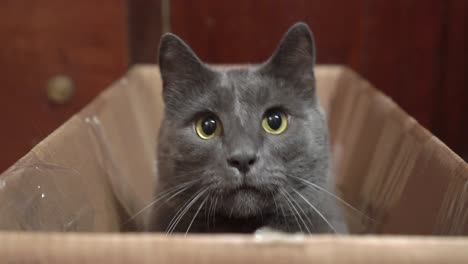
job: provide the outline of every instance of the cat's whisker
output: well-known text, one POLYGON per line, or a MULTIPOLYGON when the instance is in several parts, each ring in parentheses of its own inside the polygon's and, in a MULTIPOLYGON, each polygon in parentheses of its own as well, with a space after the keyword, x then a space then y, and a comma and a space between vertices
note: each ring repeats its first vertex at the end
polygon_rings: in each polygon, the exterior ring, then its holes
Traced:
POLYGON ((259 208, 257 208, 258 213, 260 214, 262 224, 264 221, 263 214, 261 209, 259 208))
POLYGON ((273 191, 270 191, 270 193, 274 202, 275 206, 275 210, 278 215, 279 211, 278 205, 276 201, 275 195, 274 195, 273 191))
MULTIPOLYGON (((287 219, 286 214, 282 205, 280 203, 279 207, 281 211, 283 218, 284 221, 287 222, 287 219)), ((277 211, 278 209, 278 202, 277 204, 275 196, 272 190, 271 193, 275 202, 276 207, 277 205, 277 211)), ((276 188, 276 191, 280 191, 279 188, 276 188)))
POLYGON ((298 191, 295 189, 292 190, 297 194, 313 209, 328 225, 336 234, 337 232, 333 226, 319 210, 298 191))
POLYGON ((195 183, 190 184, 189 186, 187 186, 181 190, 178 191, 169 197, 170 198, 165 199, 165 202, 167 202, 171 200, 177 196, 178 195, 184 192, 188 189, 192 187, 195 183))
POLYGON ((216 212, 217 204, 219 199, 219 195, 217 193, 216 198, 213 209, 213 228, 215 228, 216 222, 216 212))
MULTIPOLYGON (((202 191, 197 192, 193 199, 189 199, 190 202, 186 205, 184 210, 182 211, 169 229, 168 232, 168 234, 173 233, 173 232, 183 217, 187 212, 193 205, 193 204, 197 202, 197 201, 208 189, 208 187, 205 188, 201 190, 202 191)), ((178 213, 180 211, 179 209, 178 213)))
POLYGON ((162 193, 156 195, 154 198, 157 198, 162 195, 166 192, 174 190, 184 186, 190 185, 194 185, 197 182, 201 180, 199 179, 194 179, 187 181, 168 188, 167 187, 163 188, 168 190, 162 192, 162 193))
MULTIPOLYGON (((211 210, 211 208, 213 200, 211 199, 209 199, 210 203, 208 206, 208 210, 204 210, 205 214, 205 218, 207 221, 207 223, 206 223, 208 227, 209 230, 209 221, 211 210)), ((208 198, 211 198, 210 192, 208 195, 208 198)))
POLYGON ((282 205, 280 205, 281 212, 283 216, 283 219, 286 223, 287 221, 287 219, 286 214, 282 205))
POLYGON ((289 199, 289 200, 292 206, 296 212, 301 221, 306 229, 309 235, 311 233, 307 225, 301 215, 297 209, 298 206, 299 210, 302 212, 302 213, 307 219, 310 224, 312 224, 310 221, 310 220, 301 207, 293 197, 283 189, 284 195, 285 195, 290 198, 289 199), (297 208, 294 204, 294 203, 297 205, 297 208))
POLYGON ((361 215, 367 218, 367 219, 375 222, 376 220, 368 216, 364 213, 353 206, 336 195, 322 187, 318 185, 306 180, 296 176, 290 175, 286 175, 289 177, 291 177, 301 181, 309 186, 324 192, 325 193, 329 195, 333 198, 340 202, 352 210, 361 215))
POLYGON ((171 177, 170 181, 171 180, 182 179, 188 178, 192 178, 200 173, 206 172, 203 170, 192 170, 184 173, 180 173, 180 172, 175 176, 171 177))
POLYGON ((199 190, 188 199, 186 201, 179 209, 174 215, 169 224, 167 228, 167 234, 169 234, 171 229, 172 229, 172 226, 175 222, 179 216, 179 215, 185 208, 190 202, 193 198, 197 196, 197 194, 202 190, 199 190))
POLYGON ((207 222, 209 221, 209 217, 211 208, 211 204, 209 205, 208 206, 208 201, 210 201, 210 203, 212 203, 212 199, 213 199, 211 190, 209 193, 208 191, 207 198, 207 202, 206 202, 204 207, 203 208, 204 212, 205 210, 205 219, 203 219, 207 222), (206 216, 206 211, 208 211, 208 216, 206 216))
MULTIPOLYGON (((183 160, 174 160, 174 158, 173 156, 169 156, 165 155, 167 156, 162 156, 158 157, 158 159, 155 163, 156 166, 162 165, 166 166, 170 168, 178 168, 185 164, 183 160)), ((196 171, 203 171, 205 170, 199 169, 196 171)))
POLYGON ((205 172, 205 170, 201 169, 195 169, 191 166, 187 168, 180 164, 179 163, 181 162, 175 162, 170 158, 162 158, 164 159, 159 159, 156 164, 157 167, 163 166, 164 168, 175 169, 173 168, 185 170, 189 173, 196 173, 205 172))
POLYGON ((137 212, 123 223, 122 222, 121 227, 126 225, 140 215, 160 201, 170 195, 172 195, 167 199, 171 199, 173 198, 184 191, 189 188, 198 181, 198 179, 180 184, 177 185, 161 193, 153 198, 154 199, 137 212))
POLYGON ((211 216, 213 215, 214 218, 214 209, 215 211, 214 202, 216 198, 217 200, 217 194, 215 193, 212 195, 210 195, 210 205, 208 211, 208 216, 206 217, 207 221, 208 229, 210 229, 210 224, 211 216))
POLYGON ((234 207, 231 207, 230 213, 229 214, 229 218, 231 218, 233 213, 234 207))
POLYGON ((290 211, 295 219, 296 222, 301 231, 302 232, 303 232, 302 225, 300 224, 298 219, 296 215, 293 210, 292 204, 287 196, 283 193, 286 191, 282 188, 280 190, 281 195, 284 197, 287 202, 287 204, 289 208, 290 211))
POLYGON ((187 235, 194 221, 199 213, 201 209, 204 205, 208 199, 209 198, 209 194, 203 201, 200 205, 193 217, 185 233, 185 237, 187 235))
MULTIPOLYGON (((313 227, 314 226, 309 216, 305 213, 303 209, 295 199, 290 194, 286 192, 286 194, 297 206, 304 216, 311 227, 313 227)), ((309 229, 307 228, 307 224, 306 226, 307 231, 308 229, 309 234, 311 233, 309 229)), ((301 217, 302 222, 303 222, 305 226, 305 224, 301 217)), ((299 215, 300 217, 300 214, 299 215)))
MULTIPOLYGON (((186 214, 191 207, 203 196, 206 191, 208 191, 208 187, 206 187, 192 202, 186 209, 182 214, 179 220, 179 222, 181 221, 184 215, 185 214, 186 214)), ((175 223, 177 224, 174 227, 175 230, 175 227, 178 223, 175 223)), ((192 224, 191 222, 190 226, 192 224)), ((197 213, 198 215, 198 210, 197 213)), ((201 206, 200 207, 201 209, 201 206)))

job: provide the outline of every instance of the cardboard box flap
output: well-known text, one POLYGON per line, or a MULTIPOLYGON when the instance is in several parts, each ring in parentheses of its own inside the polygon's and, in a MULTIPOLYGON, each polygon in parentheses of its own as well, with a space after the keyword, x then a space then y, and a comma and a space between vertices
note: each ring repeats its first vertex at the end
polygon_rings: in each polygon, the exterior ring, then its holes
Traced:
POLYGON ((371 217, 373 221, 366 221, 366 217, 361 217, 361 222, 350 221, 353 232, 372 233, 468 235, 468 165, 446 146, 409 116, 389 98, 378 91, 352 71, 346 71, 341 76, 329 103, 329 125, 331 133, 332 151, 335 163, 335 174, 338 186, 347 201, 355 206, 366 215, 371 217))
POLYGON ((107 179, 102 174, 102 168, 95 162, 94 141, 89 135, 87 125, 78 116, 74 116, 65 124, 40 143, 29 153, 0 177, 0 199, 3 203, 0 207, 0 228, 5 230, 50 231, 90 231, 108 229, 115 225, 118 218, 116 214, 116 204, 113 198, 112 190, 109 188, 107 179))

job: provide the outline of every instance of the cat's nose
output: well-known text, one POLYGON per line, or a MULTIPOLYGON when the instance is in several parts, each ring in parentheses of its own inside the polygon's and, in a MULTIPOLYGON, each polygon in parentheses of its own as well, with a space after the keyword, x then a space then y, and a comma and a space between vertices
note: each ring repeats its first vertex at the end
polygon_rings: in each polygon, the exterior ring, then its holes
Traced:
POLYGON ((245 153, 238 153, 230 156, 227 160, 228 164, 233 167, 238 169, 241 173, 246 174, 250 169, 252 165, 256 162, 257 158, 255 154, 245 153))

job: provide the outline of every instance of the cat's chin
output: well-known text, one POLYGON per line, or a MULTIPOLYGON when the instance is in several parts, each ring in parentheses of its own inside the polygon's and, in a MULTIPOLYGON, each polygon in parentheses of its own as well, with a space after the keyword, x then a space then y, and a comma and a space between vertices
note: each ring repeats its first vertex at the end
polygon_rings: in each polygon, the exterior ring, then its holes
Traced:
POLYGON ((249 218, 255 216, 260 213, 264 209, 265 205, 265 201, 264 194, 258 190, 254 188, 240 188, 230 192, 225 197, 225 202, 226 208, 225 212, 227 213, 229 217, 240 218, 249 218))

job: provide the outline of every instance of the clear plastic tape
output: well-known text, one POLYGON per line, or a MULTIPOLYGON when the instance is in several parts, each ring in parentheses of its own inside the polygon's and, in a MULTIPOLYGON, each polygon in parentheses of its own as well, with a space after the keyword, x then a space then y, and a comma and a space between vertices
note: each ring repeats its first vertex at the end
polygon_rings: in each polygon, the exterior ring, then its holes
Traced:
MULTIPOLYGON (((128 223, 129 216, 135 211, 135 198, 130 187, 129 179, 121 171, 114 156, 112 146, 99 119, 96 115, 84 118, 78 117, 81 133, 89 131, 89 135, 82 135, 86 140, 83 144, 86 151, 77 151, 74 155, 66 158, 71 159, 75 156, 88 155, 85 159, 92 160, 95 164, 86 163, 86 166, 98 166, 91 175, 82 175, 80 166, 70 167, 59 165, 60 161, 54 162, 59 154, 51 152, 47 143, 41 143, 40 150, 47 161, 40 160, 34 149, 7 171, 0 176, 0 230, 51 231, 94 231, 99 228, 96 220, 105 212, 96 212, 96 207, 102 207, 96 199, 109 194, 99 194, 100 190, 104 192, 110 188, 111 203, 115 203, 120 219, 114 220, 120 223, 120 228, 130 230, 135 227, 136 222, 128 223), (96 182, 102 185, 90 189, 90 185, 96 185, 96 182), (106 189, 105 185, 109 185, 106 189)), ((63 141, 72 144, 80 144, 80 142, 71 142, 64 139, 63 141)), ((62 148, 74 148, 70 145, 63 144, 62 148)), ((114 210, 105 206, 104 209, 114 210)))
POLYGON ((0 206, 0 229, 5 230, 48 231, 88 231, 93 225, 95 211, 88 200, 90 196, 87 192, 79 172, 75 169, 41 161, 32 155, 28 155, 26 159, 10 168, 6 173, 0 175, 0 198, 2 202, 0 206))
POLYGON ((73 117, 38 145, 8 170, 0 175, 0 230, 51 231, 105 231, 142 229, 145 214, 135 215, 144 205, 143 198, 150 188, 148 182, 152 182, 151 177, 154 173, 154 159, 151 153, 155 145, 146 142, 154 143, 154 123, 149 123, 146 116, 153 114, 137 102, 141 99, 139 94, 132 94, 127 78, 123 78, 111 89, 107 90, 89 106, 73 117))
POLYGON ((143 219, 139 218, 135 219, 131 216, 135 214, 137 204, 135 196, 132 192, 131 188, 130 178, 121 171, 118 164, 119 162, 113 153, 112 145, 109 141, 109 139, 106 135, 100 120, 96 115, 84 118, 85 122, 90 126, 91 130, 90 130, 96 141, 95 148, 99 163, 102 167, 102 171, 105 172, 111 188, 117 201, 123 210, 122 214, 121 225, 122 229, 134 228, 135 225, 139 226, 143 225, 143 219), (129 219, 137 221, 137 223, 128 221, 129 219))
POLYGON ((120 209, 120 230, 142 230, 147 210, 141 211, 147 204, 148 190, 154 189, 149 185, 153 185, 155 154, 155 140, 154 127, 157 123, 150 119, 154 112, 147 106, 152 106, 151 101, 145 104, 142 100, 148 100, 152 95, 146 96, 132 92, 136 89, 142 91, 152 91, 152 89, 144 89, 145 85, 138 82, 138 78, 134 78, 131 86, 128 78, 123 78, 114 85, 113 93, 106 93, 101 96, 105 100, 105 104, 90 111, 80 113, 94 142, 93 151, 98 160, 99 165, 110 187, 120 209))

